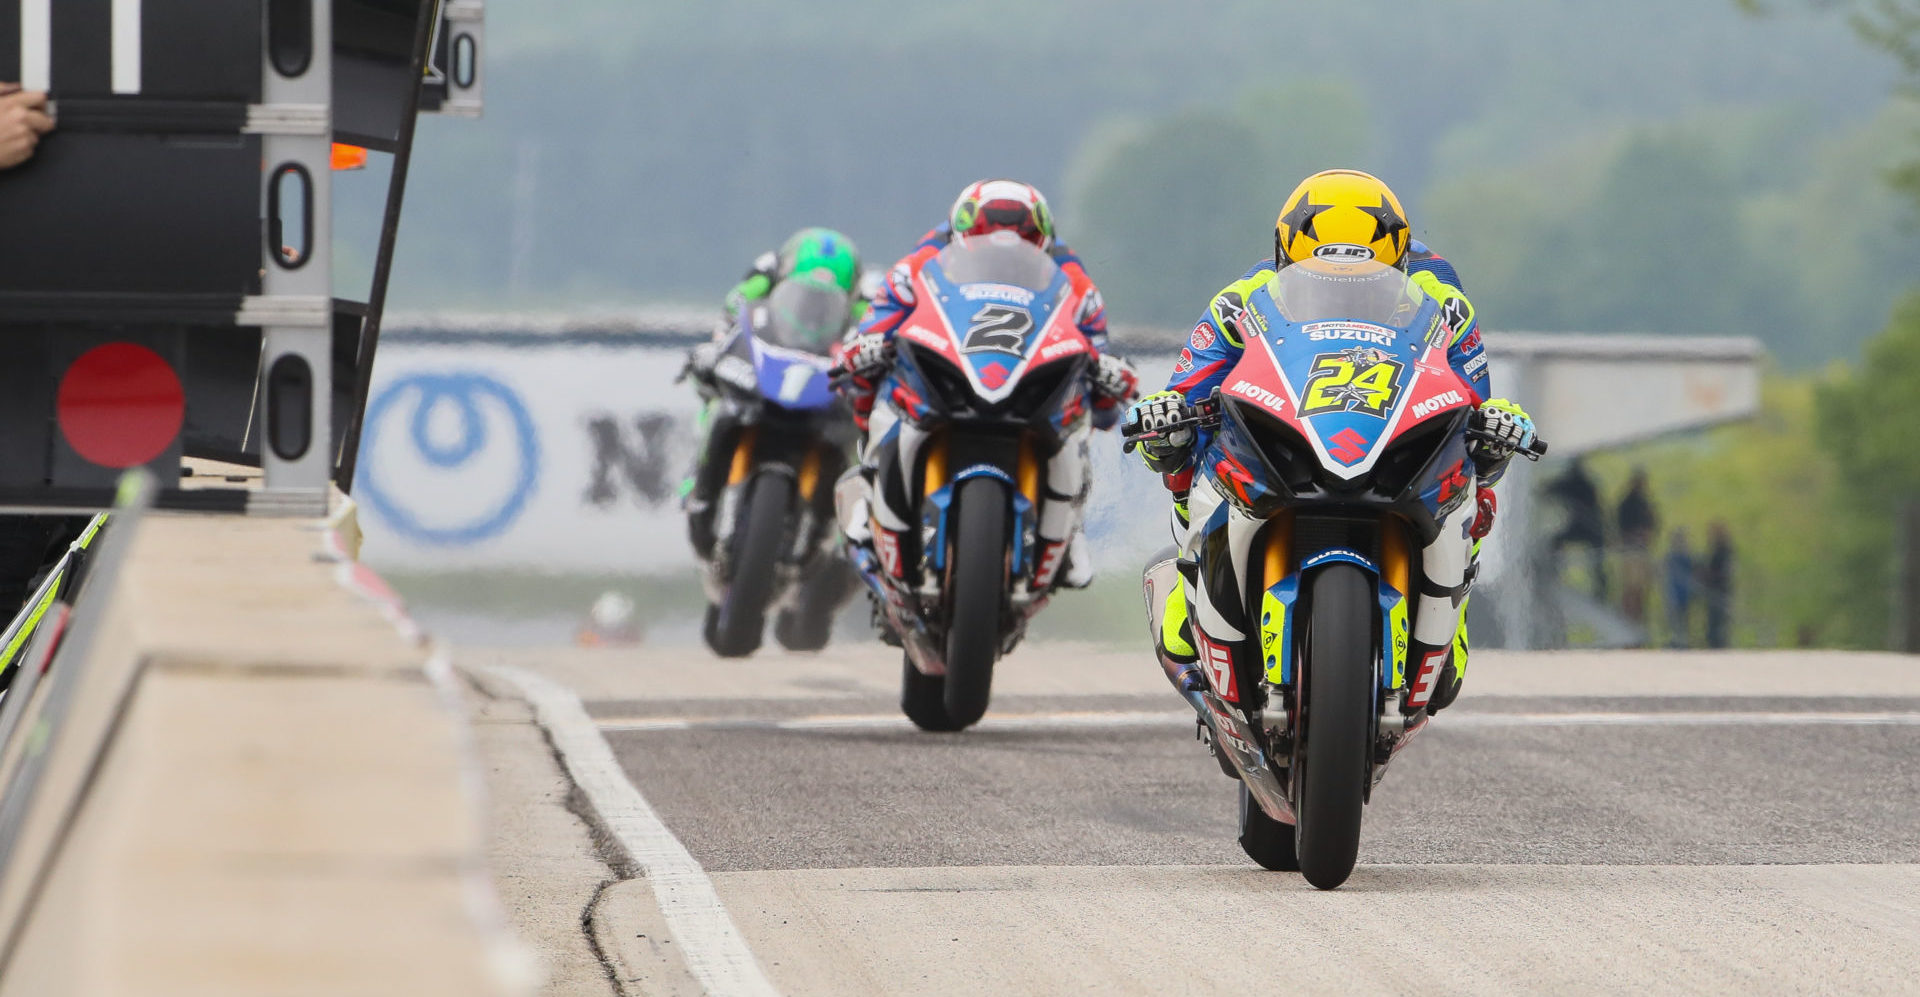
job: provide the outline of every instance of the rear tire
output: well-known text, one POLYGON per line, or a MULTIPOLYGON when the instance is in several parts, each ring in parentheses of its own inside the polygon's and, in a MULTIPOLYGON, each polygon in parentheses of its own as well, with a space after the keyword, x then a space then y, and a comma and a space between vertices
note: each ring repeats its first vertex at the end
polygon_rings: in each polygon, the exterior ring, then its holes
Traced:
POLYGON ((910 655, 905 655, 901 702, 904 714, 921 730, 932 732, 954 732, 962 729, 964 725, 954 724, 948 717, 944 703, 946 683, 943 676, 930 676, 919 671, 910 655))
POLYGON ((1296 759, 1294 771, 1302 778, 1297 805, 1297 848, 1300 872, 1318 889, 1335 889, 1349 877, 1357 857, 1366 782, 1370 775, 1373 701, 1373 610, 1376 594, 1367 574, 1351 564, 1337 563, 1321 569, 1312 580, 1301 746, 1304 757, 1296 759))
POLYGON ((708 632, 710 648, 720 657, 741 657, 753 653, 760 645, 765 624, 765 611, 773 593, 780 555, 787 541, 787 525, 795 484, 785 476, 770 473, 759 475, 750 482, 732 540, 729 567, 731 579, 708 632))
POLYGON ((1239 808, 1239 843, 1247 855, 1263 868, 1273 871, 1298 872, 1301 866, 1296 847, 1295 826, 1276 821, 1262 809, 1243 782, 1238 788, 1239 808))
POLYGON ((981 477, 963 480, 954 495, 958 508, 949 523, 951 570, 948 589, 952 607, 946 645, 945 708, 949 720, 961 728, 978 722, 989 706, 993 670, 1001 642, 1001 612, 1007 580, 1007 540, 1008 494, 1005 484, 995 478, 981 477))

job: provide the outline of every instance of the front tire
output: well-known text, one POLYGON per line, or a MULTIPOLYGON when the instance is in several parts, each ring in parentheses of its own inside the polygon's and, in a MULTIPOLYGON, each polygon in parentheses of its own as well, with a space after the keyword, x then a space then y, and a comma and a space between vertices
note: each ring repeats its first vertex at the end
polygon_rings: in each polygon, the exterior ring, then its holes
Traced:
POLYGON ((1298 867, 1308 881, 1320 890, 1335 889, 1349 877, 1357 857, 1366 782, 1370 776, 1374 702, 1373 617, 1375 590, 1367 574, 1351 564, 1337 563, 1321 569, 1311 581, 1311 598, 1300 745, 1294 768, 1301 780, 1296 808, 1298 867))
POLYGON ((1264 811, 1243 782, 1238 788, 1239 808, 1239 843, 1247 855, 1263 868, 1273 871, 1297 872, 1301 867, 1296 845, 1295 826, 1276 821, 1264 811))
POLYGON ((1007 580, 1007 539, 1008 499, 1006 486, 995 478, 979 477, 962 481, 954 494, 958 508, 949 525, 951 568, 948 589, 951 601, 946 650, 945 708, 948 719, 962 729, 982 719, 989 705, 993 669, 1002 638, 1001 614, 1007 580))
POLYGON ((711 648, 720 657, 742 657, 753 653, 761 644, 766 609, 774 590, 780 554, 787 541, 787 525, 795 484, 787 477, 766 472, 751 480, 732 540, 729 570, 731 577, 723 602, 718 606, 707 634, 711 648))
POLYGON ((961 730, 966 725, 953 723, 947 714, 944 700, 946 684, 944 676, 925 675, 915 665, 910 654, 904 656, 901 704, 903 712, 920 730, 931 732, 953 732, 961 730))

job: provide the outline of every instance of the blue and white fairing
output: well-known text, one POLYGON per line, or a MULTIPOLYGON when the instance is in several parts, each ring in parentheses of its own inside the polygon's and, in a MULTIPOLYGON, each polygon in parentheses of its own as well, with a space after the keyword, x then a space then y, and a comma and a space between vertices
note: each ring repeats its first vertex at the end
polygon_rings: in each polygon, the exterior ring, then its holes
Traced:
POLYGON ((752 336, 748 343, 761 394, 766 399, 784 408, 802 411, 822 410, 831 407, 838 400, 830 385, 831 360, 808 352, 774 345, 752 336))
POLYGON ((818 411, 836 405, 837 397, 830 387, 831 351, 848 322, 848 295, 832 284, 796 276, 780 282, 766 299, 742 310, 736 333, 736 347, 751 364, 755 383, 762 398, 784 408, 799 411, 818 411))
POLYGON ((1401 273, 1384 267, 1355 274, 1327 274, 1299 264, 1284 271, 1249 296, 1247 328, 1255 340, 1223 384, 1223 393, 1244 404, 1252 404, 1287 422, 1304 436, 1325 469, 1340 479, 1355 480, 1372 470, 1393 441, 1421 423, 1471 405, 1475 396, 1447 360, 1450 331, 1441 319, 1439 303, 1412 286, 1401 273))

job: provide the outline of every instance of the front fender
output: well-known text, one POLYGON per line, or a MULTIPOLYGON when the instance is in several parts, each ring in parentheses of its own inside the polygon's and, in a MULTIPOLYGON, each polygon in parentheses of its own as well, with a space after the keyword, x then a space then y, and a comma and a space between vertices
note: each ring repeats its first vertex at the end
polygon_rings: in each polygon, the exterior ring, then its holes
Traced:
POLYGON ((1299 594, 1308 575, 1336 563, 1352 564, 1367 572, 1374 581, 1379 599, 1381 633, 1378 646, 1387 652, 1385 666, 1380 671, 1380 685, 1383 692, 1399 689, 1403 683, 1409 629, 1406 597, 1386 581, 1379 568, 1372 560, 1352 550, 1333 548, 1308 558, 1298 570, 1270 586, 1262 595, 1260 612, 1261 653, 1267 681, 1279 686, 1290 686, 1294 679, 1294 639, 1297 635, 1294 617, 1299 594))
POLYGON ((927 552, 929 564, 934 571, 944 571, 948 534, 948 522, 954 493, 962 482, 973 478, 990 477, 1005 483, 1012 500, 1013 521, 1011 533, 1011 573, 1017 578, 1025 569, 1025 536, 1033 505, 1021 491, 1013 475, 993 464, 979 463, 963 468, 927 497, 924 515, 932 520, 933 541, 927 552))

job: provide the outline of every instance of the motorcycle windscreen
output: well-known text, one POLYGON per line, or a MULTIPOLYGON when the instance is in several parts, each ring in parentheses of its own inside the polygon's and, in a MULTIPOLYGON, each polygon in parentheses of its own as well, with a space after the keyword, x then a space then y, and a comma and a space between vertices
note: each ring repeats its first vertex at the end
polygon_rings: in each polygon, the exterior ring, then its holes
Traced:
POLYGON ((1071 296, 1066 275, 1045 252, 1017 238, 997 239, 1003 232, 951 244, 925 266, 921 275, 934 294, 933 301, 984 399, 996 402, 1011 392, 1035 348, 1048 337, 1063 300, 1071 296))
POLYGON ((1422 421, 1469 404, 1472 394, 1449 366, 1447 355, 1449 332, 1440 320, 1439 306, 1400 271, 1377 263, 1333 264, 1309 261, 1284 268, 1250 300, 1261 344, 1250 348, 1227 382, 1225 391, 1256 402, 1301 430, 1327 470, 1349 481, 1370 471, 1389 443, 1422 421))
POLYGON ((830 283, 823 283, 808 277, 794 276, 777 284, 766 300, 754 307, 753 322, 755 336, 774 345, 826 357, 844 332, 850 315, 850 304, 847 293, 830 283))

